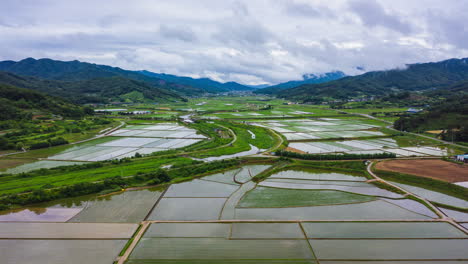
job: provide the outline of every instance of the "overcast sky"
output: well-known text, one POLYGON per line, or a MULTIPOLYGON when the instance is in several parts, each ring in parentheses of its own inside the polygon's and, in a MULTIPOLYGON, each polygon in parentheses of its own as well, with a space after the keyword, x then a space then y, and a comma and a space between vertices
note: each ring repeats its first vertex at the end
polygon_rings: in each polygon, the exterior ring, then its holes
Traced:
POLYGON ((468 57, 468 0, 250 0, 242 1, 218 0, 0 0, 0 60, 20 60, 28 57, 41 58, 45 57, 62 60, 78 60, 121 67, 127 69, 159 72, 196 77, 208 77, 220 81, 235 81, 248 84, 275 83, 293 79, 301 79, 302 74, 341 70, 348 74, 359 74, 355 67, 363 67, 367 71, 403 67, 407 63, 438 61, 450 58, 468 57))

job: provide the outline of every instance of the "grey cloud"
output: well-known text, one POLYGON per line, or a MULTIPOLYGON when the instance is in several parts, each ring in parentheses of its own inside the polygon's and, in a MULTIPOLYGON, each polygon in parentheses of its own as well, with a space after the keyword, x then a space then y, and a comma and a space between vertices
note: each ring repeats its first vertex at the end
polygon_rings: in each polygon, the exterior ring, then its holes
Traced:
POLYGON ((163 37, 168 38, 175 39, 187 42, 191 42, 196 40, 198 38, 197 37, 191 29, 187 27, 175 26, 165 25, 161 25, 160 28, 160 33, 163 37))
MULTIPOLYGON (((465 11, 453 11, 447 14, 442 14, 439 12, 430 12, 427 18, 429 26, 430 26, 429 30, 435 32, 434 39, 438 42, 447 42, 457 47, 457 48, 468 49, 468 26, 465 19, 466 15, 465 11)), ((468 6, 464 7, 468 8, 468 6)))
POLYGON ((352 0, 349 4, 351 10, 357 14, 365 25, 373 27, 378 26, 382 26, 406 34, 412 32, 412 26, 401 18, 395 14, 391 14, 384 9, 376 0, 352 0))

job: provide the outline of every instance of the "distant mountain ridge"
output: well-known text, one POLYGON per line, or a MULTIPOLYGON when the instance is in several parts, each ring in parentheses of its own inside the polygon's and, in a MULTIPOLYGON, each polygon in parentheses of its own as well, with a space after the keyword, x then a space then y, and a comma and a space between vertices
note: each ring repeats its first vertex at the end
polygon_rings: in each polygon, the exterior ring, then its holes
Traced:
POLYGON ((64 61, 54 60, 46 58, 41 59, 28 58, 17 62, 13 61, 0 61, 0 71, 10 72, 15 74, 36 77, 50 80, 69 81, 81 81, 99 78, 116 77, 121 77, 143 82, 161 89, 172 90, 182 95, 191 96, 196 95, 198 96, 207 93, 216 93, 234 91, 248 91, 254 89, 234 82, 220 83, 207 78, 196 79, 188 77, 183 77, 167 74, 160 74, 147 71, 131 71, 109 66, 77 61, 64 61))
POLYGON ((255 89, 255 88, 237 83, 238 82, 229 82, 223 83, 212 80, 208 78, 194 78, 174 75, 162 73, 156 73, 144 70, 139 72, 147 76, 154 77, 165 80, 169 82, 178 83, 205 90, 206 91, 212 93, 228 92, 235 91, 250 91, 255 89))
POLYGON ((345 77, 337 80, 319 84, 309 84, 276 92, 275 94, 281 97, 293 100, 309 101, 316 102, 333 99, 347 99, 355 97, 368 96, 380 96, 403 91, 419 91, 433 89, 442 89, 461 81, 468 80, 468 58, 462 59, 453 59, 437 62, 413 64, 407 65, 407 69, 398 69, 383 71, 368 72, 361 75, 345 77))
POLYGON ((21 76, 6 72, 0 72, 0 83, 11 85, 18 87, 30 89, 42 92, 47 94, 66 98, 76 103, 97 103, 124 102, 145 102, 154 101, 158 102, 167 101, 178 101, 187 100, 178 94, 172 91, 162 89, 152 86, 147 83, 118 76, 105 77, 76 81, 67 81, 49 80, 26 76, 21 76))
POLYGON ((69 81, 81 81, 99 78, 114 77, 121 77, 144 82, 152 86, 162 89, 171 90, 179 93, 183 95, 202 94, 206 92, 204 90, 180 84, 170 83, 164 80, 153 77, 147 76, 135 71, 124 70, 120 68, 77 61, 59 61, 46 58, 37 60, 32 58, 28 58, 17 62, 11 61, 4 61, 0 62, 0 71, 10 72, 19 75, 23 75, 41 78, 50 80, 69 81))
POLYGON ((303 74, 303 80, 290 81, 271 86, 255 91, 255 93, 262 94, 272 94, 280 92, 280 91, 300 86, 306 84, 315 84, 327 82, 335 80, 342 78, 346 76, 346 74, 340 71, 335 71, 321 74, 303 74))

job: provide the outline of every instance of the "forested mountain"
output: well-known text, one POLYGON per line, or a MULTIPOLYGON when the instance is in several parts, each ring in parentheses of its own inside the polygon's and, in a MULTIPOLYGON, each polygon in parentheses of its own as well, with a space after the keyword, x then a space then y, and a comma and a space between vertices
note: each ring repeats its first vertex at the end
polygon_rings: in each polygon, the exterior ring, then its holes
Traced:
POLYGON ((79 81, 118 76, 147 83, 149 85, 162 89, 174 91, 182 95, 186 95, 190 96, 197 95, 202 95, 206 93, 215 93, 232 91, 237 90, 252 90, 253 88, 232 82, 224 83, 220 83, 206 78, 196 79, 165 74, 158 74, 146 71, 133 71, 125 70, 120 68, 77 61, 61 61, 49 59, 38 59, 28 58, 17 62, 13 61, 4 61, 0 62, 0 71, 4 71, 21 75, 37 77, 50 80, 69 81, 79 81))
POLYGON ((46 95, 42 93, 28 89, 20 88, 4 84, 0 84, 0 112, 2 113, 0 116, 0 121, 9 120, 30 120, 34 115, 41 114, 51 114, 77 118, 81 117, 92 112, 92 111, 69 102, 63 99, 46 95))
POLYGON ((300 86, 306 84, 317 84, 331 81, 335 80, 340 79, 347 75, 340 71, 331 72, 322 74, 315 75, 317 74, 311 74, 303 75, 303 80, 290 81, 271 86, 255 91, 255 93, 264 94, 273 94, 283 90, 300 86))
POLYGON ((137 81, 130 79, 117 76, 97 78, 87 80, 75 81, 67 81, 47 80, 34 77, 20 76, 10 73, 4 72, 0 72, 0 83, 2 83, 35 90, 48 94, 63 97, 78 103, 107 103, 116 101, 121 102, 136 102, 159 101, 181 101, 185 99, 174 92, 152 86, 144 82, 137 81))
POLYGON ((211 93, 215 93, 235 91, 250 91, 255 89, 255 88, 247 86, 234 82, 229 82, 223 83, 212 80, 208 78, 195 78, 179 76, 161 73, 157 73, 146 71, 139 71, 143 74, 147 76, 154 77, 165 80, 169 82, 177 83, 186 85, 204 90, 211 93))
POLYGON ((380 96, 392 93, 397 93, 403 91, 418 91, 432 89, 437 89, 449 86, 459 81, 468 80, 468 58, 463 59, 452 59, 444 61, 432 63, 414 64, 408 65, 406 69, 397 69, 385 71, 380 71, 370 72, 357 76, 347 77, 337 80, 320 84, 312 84, 304 85, 294 88, 281 91, 277 93, 278 96, 290 99, 308 101, 314 101, 318 102, 323 100, 338 99, 344 99, 368 96, 380 96))

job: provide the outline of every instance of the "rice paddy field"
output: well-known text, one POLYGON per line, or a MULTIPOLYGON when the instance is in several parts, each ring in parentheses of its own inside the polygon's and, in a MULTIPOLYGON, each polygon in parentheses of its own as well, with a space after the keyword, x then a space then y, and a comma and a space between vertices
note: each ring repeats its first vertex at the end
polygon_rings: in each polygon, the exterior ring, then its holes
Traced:
POLYGON ((385 133, 382 127, 387 124, 375 120, 355 119, 342 119, 334 117, 334 118, 287 119, 277 120, 258 120, 251 123, 255 125, 270 128, 282 134, 289 142, 289 150, 302 153, 317 154, 363 154, 394 153, 398 157, 450 156, 459 152, 459 151, 435 142, 429 143, 423 141, 409 144, 404 138, 394 137, 392 135, 385 133))
POLYGON ((109 135, 111 139, 103 143, 95 144, 91 146, 76 147, 49 157, 52 160, 100 161, 114 159, 121 159, 127 157, 133 157, 136 153, 143 154, 150 154, 155 152, 186 147, 206 138, 205 136, 199 134, 194 130, 172 123, 161 123, 154 125, 131 125, 113 132, 109 135))
POLYGON ((28 172, 33 170, 53 168, 63 166, 77 165, 92 162, 120 159, 133 157, 138 154, 143 155, 157 152, 183 148, 191 145, 206 139, 205 135, 198 134, 196 130, 179 125, 176 123, 153 123, 155 124, 137 125, 128 125, 121 129, 114 131, 106 136, 86 142, 74 145, 63 146, 41 150, 22 153, 14 156, 15 158, 0 159, 0 167, 3 162, 5 167, 0 173, 13 174, 28 172))
MULTIPOLYGON (((0 249, 5 263, 22 263, 34 259, 36 263, 60 263, 66 259, 67 263, 110 263, 120 261, 119 252, 127 257, 118 263, 332 263, 357 263, 361 261, 381 263, 466 263, 468 240, 466 230, 449 222, 440 220, 439 216, 422 203, 372 184, 364 174, 310 169, 282 169, 272 173, 264 180, 257 183, 252 181, 253 177, 272 169, 272 164, 254 164, 212 174, 190 181, 173 184, 164 189, 142 189, 101 196, 87 196, 67 199, 0 214, 0 249), (26 254, 18 254, 18 248, 35 248, 26 254), (64 254, 73 249, 78 251, 71 254, 64 254)), ((451 216, 459 218, 462 225, 466 220, 460 211, 452 211, 451 216)))
POLYGON ((69 183, 96 182, 118 175, 124 178, 151 172, 162 167, 191 171, 190 165, 231 158, 242 161, 233 166, 172 179, 155 187, 133 185, 125 190, 74 197, 33 204, 24 207, 0 211, 0 263, 27 263, 208 264, 420 264, 468 264, 468 201, 461 196, 409 184, 375 179, 366 171, 364 161, 304 161, 280 159, 260 153, 274 150, 273 144, 288 145, 288 150, 313 154, 368 154, 389 152, 401 157, 415 156, 425 158, 451 155, 459 150, 430 141, 408 138, 384 128, 388 123, 345 114, 321 106, 285 104, 283 100, 252 97, 221 97, 214 99, 201 98, 170 105, 147 106, 170 115, 191 113, 207 124, 212 117, 227 120, 217 121, 202 134, 194 129, 167 121, 151 122, 136 120, 104 137, 83 143, 51 150, 41 150, 40 154, 26 153, 11 157, 2 168, 13 175, 0 175, 0 195, 7 195, 31 191, 34 186, 60 187, 69 183), (127 163, 107 165, 89 170, 66 171, 62 173, 30 177, 20 173, 36 169, 120 159, 179 148, 184 157, 147 156, 127 163), (199 142, 213 140, 204 136, 213 133, 223 136, 222 126, 231 128, 234 135, 215 148, 191 156, 184 148, 199 142), (289 142, 280 142, 265 132, 273 130, 289 142), (236 131, 235 124, 256 126, 236 131), (261 129, 265 135, 254 129, 261 129))

